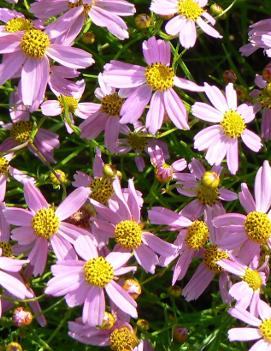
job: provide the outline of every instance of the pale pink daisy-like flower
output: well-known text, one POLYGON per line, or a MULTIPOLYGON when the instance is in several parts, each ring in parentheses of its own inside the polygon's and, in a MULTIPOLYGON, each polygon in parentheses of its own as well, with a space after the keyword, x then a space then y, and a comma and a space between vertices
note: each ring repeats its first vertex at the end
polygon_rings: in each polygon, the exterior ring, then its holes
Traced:
POLYGON ((26 182, 24 186, 24 194, 25 200, 30 210, 13 207, 6 207, 4 214, 8 223, 17 226, 12 232, 12 239, 18 242, 16 250, 19 252, 28 252, 28 256, 30 263, 33 268, 33 272, 34 276, 42 274, 46 266, 48 251, 48 244, 50 242, 58 260, 67 257, 75 258, 75 255, 72 245, 76 239, 81 234, 90 235, 88 232, 64 221, 80 208, 85 202, 89 195, 88 189, 82 187, 73 191, 56 209, 48 203, 37 187, 31 182, 26 182))
POLYGON ((118 179, 116 178, 113 183, 113 188, 115 193, 114 200, 109 200, 107 207, 93 200, 91 201, 97 212, 97 216, 94 221, 93 234, 96 235, 98 241, 101 239, 107 242, 110 237, 114 238, 118 248, 125 252, 132 251, 137 261, 147 272, 154 273, 155 267, 158 263, 158 254, 164 257, 170 255, 174 254, 176 250, 176 246, 166 242, 153 234, 144 230, 140 214, 143 203, 142 199, 137 192, 134 186, 133 180, 130 179, 128 183, 128 189, 122 190, 118 179))
POLYGON ((153 148, 151 145, 148 149, 148 152, 150 156, 150 159, 152 164, 155 169, 155 175, 158 181, 162 183, 167 182, 178 179, 178 174, 186 168, 187 164, 184 158, 175 161, 170 165, 165 162, 165 159, 163 151, 158 145, 154 145, 153 148))
MULTIPOLYGON (((0 247, 0 286, 7 291, 13 296, 20 299, 28 298, 32 298, 33 295, 28 289, 23 282, 22 278, 20 277, 19 272, 25 264, 29 263, 29 260, 20 260, 8 257, 2 256, 2 250, 0 247)), ((0 298, 0 316, 1 318, 2 311, 1 302, 0 298)))
POLYGON ((113 0, 109 1, 103 0, 66 0, 53 2, 49 0, 39 0, 31 5, 31 11, 39 18, 44 19, 64 13, 58 20, 50 25, 50 27, 60 34, 73 39, 80 33, 87 17, 97 26, 106 28, 110 32, 118 38, 122 40, 127 39, 129 36, 126 23, 122 19, 121 17, 134 15, 136 11, 134 5, 125 0, 113 0), (70 26, 66 26, 68 22, 70 26))
POLYGON ((259 168, 255 178, 254 191, 254 199, 248 188, 246 183, 241 183, 241 191, 239 194, 239 200, 247 215, 236 213, 230 213, 219 216, 213 219, 214 226, 222 230, 222 232, 218 240, 218 245, 223 248, 228 249, 239 249, 239 253, 240 259, 246 259, 248 261, 254 257, 259 251, 261 245, 267 245, 271 248, 271 220, 270 216, 271 196, 271 187, 270 183, 271 175, 271 169, 268 161, 264 161, 263 166, 259 168))
POLYGON ((192 106, 192 114, 202 120, 214 123, 220 123, 204 129, 197 134, 194 138, 194 147, 200 151, 207 150, 205 157, 208 162, 212 165, 214 164, 219 165, 226 156, 228 168, 232 174, 236 174, 239 167, 238 154, 238 144, 240 137, 248 148, 255 152, 259 151, 262 145, 259 136, 247 129, 246 124, 255 119, 255 115, 253 107, 245 103, 237 106, 237 94, 231 82, 226 86, 225 95, 215 86, 205 83, 205 92, 213 107, 205 103, 197 102, 192 106))
POLYGON ((0 67, 0 84, 14 77, 21 76, 22 94, 22 100, 25 105, 30 106, 34 103, 39 103, 43 99, 49 78, 50 66, 50 58, 64 66, 71 68, 85 68, 95 63, 91 55, 83 50, 69 46, 71 42, 67 41, 60 43, 53 37, 53 33, 46 29, 44 31, 32 27, 24 31, 17 31, 17 29, 6 35, 0 36, 0 45, 1 43, 0 53, 5 54, 0 67))
POLYGON ((78 87, 77 91, 72 92, 70 96, 63 95, 56 92, 57 100, 47 100, 42 103, 40 107, 43 114, 47 116, 57 116, 63 114, 66 119, 65 113, 68 112, 69 120, 65 119, 65 124, 68 134, 73 132, 71 125, 74 125, 74 116, 76 116, 85 119, 91 114, 97 111, 97 106, 93 106, 93 104, 85 102, 79 102, 84 92, 85 88, 85 81, 83 80, 75 82, 78 87))
POLYGON ((169 42, 152 37, 143 43, 143 52, 144 58, 147 64, 147 68, 114 60, 105 65, 103 74, 105 82, 114 87, 119 88, 133 88, 121 109, 121 116, 120 123, 134 123, 140 118, 149 102, 150 106, 146 118, 146 127, 150 133, 155 134, 161 127, 165 119, 166 114, 178 129, 189 129, 187 112, 182 101, 173 88, 175 86, 187 90, 197 92, 204 91, 204 88, 188 80, 176 76, 170 64, 171 55, 169 42))
POLYGON ((195 45, 197 37, 197 26, 205 33, 215 38, 223 38, 213 27, 216 21, 207 11, 203 9, 207 4, 209 0, 152 0, 150 10, 162 16, 171 16, 177 14, 177 15, 169 20, 165 27, 167 34, 175 36, 179 35, 179 40, 182 46, 187 49, 192 47, 195 45))
POLYGON ((107 148, 112 152, 117 151, 117 140, 119 135, 120 127, 120 120, 119 122, 121 108, 124 102, 125 94, 123 89, 119 91, 107 84, 102 74, 99 74, 98 77, 99 87, 95 91, 95 96, 102 103, 89 103, 89 115, 87 119, 80 124, 81 134, 81 138, 94 139, 104 130, 104 143, 107 148))
POLYGON ((223 209, 221 201, 232 201, 237 199, 237 195, 233 192, 220 186, 220 178, 222 167, 220 166, 213 166, 209 171, 205 169, 202 163, 196 159, 192 159, 191 163, 188 166, 190 173, 177 173, 177 191, 181 194, 189 197, 196 198, 183 208, 182 213, 183 215, 194 219, 198 218, 206 211, 208 212, 208 216, 213 216, 211 212, 216 212, 223 209))
POLYGON ((249 326, 247 327, 233 328, 228 331, 228 337, 230 341, 252 341, 257 340, 255 344, 250 347, 248 351, 271 351, 271 308, 268 304, 261 300, 259 302, 259 318, 256 317, 251 313, 240 307, 231 308, 228 313, 233 317, 238 319, 242 321, 249 326))
POLYGON ((48 283, 45 293, 56 296, 65 296, 67 304, 71 307, 83 304, 83 312, 82 317, 83 323, 87 323, 91 326, 100 326, 103 322, 105 311, 105 292, 115 305, 124 312, 137 319, 136 301, 114 280, 114 278, 135 270, 135 266, 124 266, 131 257, 130 253, 118 252, 116 251, 110 252, 106 257, 99 255, 93 240, 87 236, 81 236, 75 241, 74 246, 77 253, 83 260, 78 259, 59 261, 51 267, 54 277, 48 283))
POLYGON ((262 266, 258 268, 259 264, 259 257, 256 257, 249 265, 245 265, 239 262, 236 258, 232 257, 229 259, 224 259, 218 262, 218 265, 224 269, 224 270, 241 278, 243 280, 235 283, 230 287, 229 293, 237 302, 236 306, 240 307, 244 309, 250 308, 249 310, 256 318, 259 314, 259 308, 260 296, 261 290, 265 287, 267 278, 266 274, 266 270, 268 263, 264 262, 262 266))

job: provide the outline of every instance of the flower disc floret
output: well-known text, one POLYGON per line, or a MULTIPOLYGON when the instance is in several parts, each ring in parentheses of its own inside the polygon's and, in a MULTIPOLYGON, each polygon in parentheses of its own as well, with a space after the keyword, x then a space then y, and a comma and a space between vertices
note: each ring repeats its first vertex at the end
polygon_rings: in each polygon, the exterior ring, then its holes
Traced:
POLYGON ((33 122, 29 121, 20 121, 15 123, 14 123, 10 131, 10 134, 11 138, 20 144, 21 144, 28 141, 30 138, 31 134, 33 130, 33 122))
POLYGON ((132 132, 128 134, 127 138, 128 142, 132 149, 138 151, 143 152, 146 146, 147 142, 147 138, 145 133, 139 132, 132 132))
POLYGON ((138 248, 141 244, 142 240, 142 229, 140 225, 134 221, 132 220, 125 220, 118 223, 115 228, 115 239, 118 244, 127 249, 134 249, 138 248))
POLYGON ((224 115, 223 119, 220 123, 221 126, 225 135, 231 138, 239 138, 242 134, 246 127, 244 120, 241 115, 237 112, 232 110, 228 110, 224 115))
POLYGON ((31 58, 40 59, 45 55, 46 51, 50 44, 50 40, 47 34, 44 32, 40 30, 36 29, 30 29, 25 32, 22 38, 20 46, 25 55, 31 58))
POLYGON ((104 330, 108 330, 112 329, 116 322, 116 316, 113 314, 106 311, 105 310, 104 317, 102 323, 99 327, 100 329, 104 330))
POLYGON ((101 102, 102 108, 101 106, 102 112, 103 112, 109 115, 114 116, 118 116, 120 115, 120 111, 124 101, 118 94, 119 93, 112 93, 114 94, 106 95, 102 98, 101 102))
POLYGON ((186 244, 191 248, 195 250, 197 250, 203 247, 207 241, 209 232, 208 227, 203 221, 197 220, 191 224, 188 228, 186 239, 186 244))
POLYGON ((29 30, 32 28, 32 24, 30 20, 20 17, 16 18, 14 18, 10 20, 6 23, 5 28, 6 32, 16 32, 29 30))
POLYGON ((111 350, 116 351, 132 351, 138 344, 139 343, 137 338, 133 331, 131 330, 127 327, 120 327, 122 328, 115 329, 111 334, 109 338, 109 339, 111 350))
POLYGON ((91 193, 91 198, 103 204, 107 204, 108 201, 111 197, 113 193, 112 178, 108 177, 97 177, 99 178, 94 178, 91 182, 89 186, 92 192, 91 193))
POLYGON ((114 275, 114 271, 112 266, 104 257, 100 256, 101 257, 94 258, 87 261, 84 265, 83 269, 86 282, 90 284, 98 287, 103 288, 113 279, 114 275))
POLYGON ((259 327, 260 332, 262 335, 264 340, 270 343, 271 343, 271 319, 267 319, 266 321, 265 319, 259 327))
POLYGON ((189 20, 196 21, 198 18, 204 11, 199 5, 196 1, 192 0, 180 0, 178 3, 178 11, 179 15, 186 17, 189 20))
POLYGON ((8 171, 9 163, 7 159, 3 157, 0 157, 0 175, 7 175, 8 171))
POLYGON ((215 273, 219 273, 223 271, 223 269, 216 263, 219 261, 223 259, 229 258, 228 253, 220 249, 217 246, 213 245, 212 245, 206 249, 204 253, 204 262, 210 271, 214 272, 215 273))
POLYGON ((152 90, 159 91, 164 91, 168 89, 173 87, 174 83, 174 72, 172 68, 160 63, 154 63, 146 68, 145 71, 145 76, 147 83, 152 89, 152 90))
POLYGON ((59 227, 60 222, 59 218, 55 215, 55 211, 54 208, 50 207, 49 208, 45 208, 38 210, 32 219, 32 227, 34 231, 37 236, 42 237, 46 239, 50 239, 57 231, 59 227))
POLYGON ((12 246, 7 242, 5 242, 1 241, 0 243, 0 247, 2 250, 2 256, 8 257, 12 257, 13 255, 12 250, 12 246))
POLYGON ((196 191, 197 197, 200 203, 204 204, 202 205, 207 205, 211 206, 215 204, 217 202, 218 196, 218 190, 216 187, 208 186, 202 183, 200 183, 197 187, 196 191))
POLYGON ((63 111, 65 111, 65 108, 67 108, 68 112, 73 113, 75 112, 78 106, 78 100, 72 96, 66 96, 60 95, 58 98, 58 100, 60 104, 63 111))
POLYGON ((255 292, 255 290, 259 290, 261 287, 263 282, 260 274, 257 270, 253 270, 249 268, 247 268, 244 275, 242 279, 248 284, 250 288, 252 288, 255 292))
POLYGON ((260 244, 265 244, 268 239, 270 238, 271 234, 271 222, 267 214, 261 212, 253 211, 246 216, 246 219, 244 224, 245 230, 248 236, 251 240, 255 241, 260 244))
POLYGON ((263 107, 270 109, 271 107, 271 83, 268 83, 264 89, 263 88, 259 95, 256 99, 263 107))

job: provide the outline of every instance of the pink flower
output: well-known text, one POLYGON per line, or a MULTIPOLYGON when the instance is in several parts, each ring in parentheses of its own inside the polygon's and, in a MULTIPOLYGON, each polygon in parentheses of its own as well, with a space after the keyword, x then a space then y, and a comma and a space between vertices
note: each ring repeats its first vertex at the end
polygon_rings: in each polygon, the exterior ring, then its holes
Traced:
POLYGON ((249 149, 257 153, 262 146, 260 138, 254 133, 247 129, 246 124, 254 120, 255 116, 253 107, 245 104, 237 106, 237 95, 232 83, 227 84, 225 91, 225 97, 218 88, 205 83, 205 91, 207 96, 214 107, 205 103, 197 102, 192 107, 192 114, 198 118, 213 123, 220 123, 204 129, 194 137, 194 147, 200 151, 207 150, 205 158, 212 165, 214 164, 219 165, 226 156, 228 168, 232 174, 236 174, 239 166, 238 157, 238 142, 240 137, 249 149))
POLYGON ((241 278, 242 280, 232 285, 228 293, 237 301, 236 307, 240 307, 244 309, 248 308, 253 315, 257 317, 259 314, 259 309, 260 295, 261 291, 266 284, 266 276, 265 271, 268 263, 266 262, 260 267, 258 269, 259 261, 259 257, 253 260, 249 265, 245 265, 239 262, 233 257, 230 259, 224 259, 218 262, 218 265, 226 271, 235 275, 241 278))
POLYGON ((187 49, 194 46, 197 38, 196 26, 200 27, 201 30, 207 34, 215 38, 223 38, 213 27, 216 21, 208 12, 202 8, 208 4, 208 0, 152 0, 150 10, 162 16, 169 16, 177 14, 178 15, 169 20, 165 27, 166 32, 170 35, 179 36, 179 40, 182 46, 187 49))
POLYGON ((88 232, 64 221, 81 207, 88 198, 89 192, 86 188, 81 187, 73 191, 56 209, 48 203, 41 193, 32 182, 26 182, 24 186, 24 195, 26 203, 29 207, 29 210, 13 207, 6 208, 4 214, 8 223, 19 227, 12 230, 12 239, 18 241, 17 252, 29 252, 28 257, 33 268, 33 274, 36 276, 43 273, 47 261, 48 249, 48 243, 49 241, 58 259, 62 259, 65 257, 75 258, 75 254, 73 250, 72 245, 76 239, 81 234, 90 235, 88 232))
POLYGON ((259 253, 260 245, 267 245, 271 248, 271 220, 270 216, 271 196, 271 187, 270 183, 271 175, 271 170, 268 161, 264 161, 263 166, 260 167, 256 175, 254 187, 254 193, 255 201, 245 182, 241 184, 241 191, 239 194, 239 200, 247 215, 236 213, 230 213, 214 218, 213 222, 214 226, 222 230, 218 240, 218 245, 223 248, 239 250, 238 257, 248 262, 256 255, 259 253))
POLYGON ((213 216, 213 212, 221 211, 223 207, 220 200, 227 201, 232 201, 237 199, 237 195, 233 192, 220 186, 220 175, 223 167, 218 166, 213 166, 211 170, 207 171, 199 160, 193 158, 191 162, 188 166, 190 173, 177 173, 177 191, 184 196, 193 197, 197 197, 182 209, 182 214, 190 218, 197 219, 202 215, 204 211, 208 211, 208 216, 213 216))
POLYGON ((175 86, 186 90, 195 91, 203 91, 204 89, 192 82, 182 78, 178 78, 175 74, 172 67, 170 67, 170 46, 169 42, 152 37, 143 43, 143 52, 144 58, 148 66, 146 68, 136 65, 129 64, 118 61, 112 61, 104 67, 105 70, 103 74, 106 83, 117 88, 131 88, 129 96, 121 108, 121 118, 120 123, 134 123, 140 118, 149 102, 150 102, 150 107, 146 117, 146 127, 150 133, 155 134, 161 127, 167 114, 169 118, 178 129, 189 129, 187 112, 183 103, 173 88, 175 86))
POLYGON ((120 126, 119 119, 120 115, 120 111, 124 101, 125 96, 124 89, 117 91, 109 85, 105 83, 103 75, 99 73, 98 78, 100 87, 95 90, 95 94, 96 98, 100 100, 102 104, 92 103, 89 104, 89 116, 84 122, 80 124, 81 134, 82 138, 92 139, 96 138, 104 129, 104 141, 105 145, 111 152, 115 152, 117 149, 117 141, 119 134, 120 126), (91 112, 90 106, 92 108, 91 112))
POLYGON ((259 340, 247 351, 269 351, 271 348, 271 309, 269 305, 263 301, 259 301, 259 312, 260 318, 255 317, 253 314, 240 307, 231 308, 228 313, 233 317, 238 319, 251 326, 252 327, 233 328, 228 331, 228 336, 230 341, 250 341, 259 340))
POLYGON ((121 17, 126 16, 131 16, 135 13, 135 9, 134 5, 124 0, 114 0, 109 2, 105 0, 83 0, 75 1, 75 0, 56 2, 48 0, 39 0, 31 5, 31 10, 36 17, 47 20, 50 16, 55 16, 64 12, 67 12, 49 26, 62 36, 71 37, 73 39, 79 34, 83 26, 87 15, 91 21, 98 26, 106 28, 110 32, 118 38, 122 40, 129 37, 127 29, 127 26, 121 17), (68 22, 70 26, 66 26, 68 22))
POLYGON ((144 230, 141 222, 140 213, 143 202, 141 196, 139 196, 135 188, 131 178, 128 183, 128 189, 122 190, 118 179, 114 179, 113 186, 115 194, 114 200, 109 200, 107 207, 93 200, 91 200, 97 212, 97 216, 94 221, 93 234, 96 235, 98 241, 102 241, 106 242, 110 237, 114 237, 119 249, 124 252, 132 251, 137 261, 147 272, 154 273, 155 267, 158 263, 157 253, 164 257, 175 253, 177 247, 164 241, 153 234, 144 230))
POLYGON ((43 100, 49 77, 50 67, 50 59, 56 61, 62 65, 71 68, 85 68, 95 63, 90 54, 80 49, 69 46, 71 42, 66 41, 62 43, 53 38, 53 30, 51 33, 47 28, 43 31, 32 27, 24 31, 18 31, 16 26, 5 35, 0 36, 0 42, 1 46, 0 53, 5 54, 0 69, 0 85, 9 79, 17 77, 19 73, 21 77, 22 93, 22 100, 25 105, 32 106, 34 102, 37 104, 43 100))
POLYGON ((45 293, 56 296, 65 296, 67 304, 71 307, 83 304, 83 312, 82 317, 83 323, 87 323, 91 326, 99 326, 102 324, 105 312, 105 299, 104 292, 106 292, 112 302, 124 312, 137 319, 136 303, 124 289, 120 285, 115 282, 114 278, 131 271, 135 271, 135 267, 124 266, 131 256, 130 253, 111 252, 105 257, 99 255, 96 247, 92 239, 87 236, 80 236, 76 241, 74 245, 77 253, 82 259, 59 261, 51 267, 54 277, 48 283, 45 293))
POLYGON ((62 66, 52 65, 50 68, 50 73, 49 77, 48 84, 51 90, 57 95, 57 94, 65 96, 71 96, 75 93, 76 94, 78 94, 80 90, 80 86, 74 82, 69 79, 76 78, 81 74, 75 69, 71 68, 62 66))

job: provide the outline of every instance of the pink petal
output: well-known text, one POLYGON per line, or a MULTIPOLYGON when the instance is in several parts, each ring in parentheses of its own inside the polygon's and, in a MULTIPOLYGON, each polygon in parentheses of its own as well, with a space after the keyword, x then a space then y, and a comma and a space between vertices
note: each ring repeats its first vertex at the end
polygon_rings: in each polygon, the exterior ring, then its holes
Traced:
POLYGON ((68 196, 58 207, 55 212, 57 216, 58 216, 60 220, 64 220, 79 210, 86 201, 87 200, 90 193, 90 189, 85 187, 80 187, 76 189, 70 194, 68 196))
POLYGON ((80 235, 74 244, 75 249, 79 256, 83 258, 86 261, 93 258, 98 257, 98 254, 97 249, 93 241, 90 237, 86 236, 80 235))
POLYGON ((155 267, 158 263, 158 258, 156 254, 149 248, 144 244, 141 244, 141 246, 137 248, 134 252, 135 257, 139 264, 143 267, 145 271, 153 274, 155 271, 155 267))
POLYGON ((206 83, 204 84, 205 88, 205 92, 210 101, 216 109, 223 113, 224 114, 229 108, 226 100, 224 95, 222 93, 217 87, 212 85, 212 86, 206 83))
POLYGON ((33 182, 28 181, 30 182, 25 182, 24 187, 24 194, 25 200, 29 208, 35 212, 43 208, 46 208, 50 206, 40 191, 33 183, 33 182))
POLYGON ((259 211, 266 213, 269 209, 271 204, 271 185, 270 181, 271 177, 271 169, 268 161, 264 161, 263 165, 258 171, 256 175, 254 189, 255 189, 254 193, 256 205, 256 210, 259 211))
POLYGON ((261 149, 262 145, 260 137, 253 132, 247 129, 245 129, 241 136, 242 139, 248 148, 255 152, 257 152, 261 149))
POLYGON ((260 326, 261 322, 261 320, 257 318, 247 311, 243 309, 236 307, 235 308, 231 308, 228 312, 231 316, 240 320, 247 324, 257 327, 260 326))
POLYGON ((10 224, 22 226, 31 226, 33 215, 30 211, 23 209, 12 207, 6 207, 3 211, 6 221, 10 224))
POLYGON ((207 34, 215 38, 222 38, 222 37, 217 30, 216 30, 202 19, 203 18, 199 17, 196 22, 201 29, 207 34))
POLYGON ((185 21, 180 32, 179 33, 179 39, 182 46, 186 49, 190 48, 194 46, 197 38, 197 35, 195 23, 194 21, 186 20, 185 21))
POLYGON ((229 170, 233 175, 236 174, 237 171, 239 166, 238 155, 238 139, 236 138, 237 139, 233 139, 228 143, 227 156, 227 163, 229 170))
POLYGON ((166 111, 169 117, 176 127, 180 129, 189 129, 187 112, 184 105, 182 101, 173 89, 167 89, 169 90, 165 90, 163 94, 164 98, 164 103, 166 111))
POLYGON ((222 120, 223 116, 220 111, 219 111, 213 107, 205 103, 197 102, 192 106, 192 110, 191 111, 194 116, 202 120, 214 123, 220 122, 222 120))
POLYGON ((147 40, 144 41, 142 46, 143 48, 143 53, 145 60, 148 65, 150 65, 154 63, 161 63, 165 65, 170 65, 170 58, 171 54, 170 47, 170 43, 163 40, 158 39, 158 40, 154 37, 152 37, 147 40))
POLYGON ((148 232, 144 232, 142 237, 142 241, 155 252, 160 255, 165 256, 170 256, 175 254, 177 250, 177 248, 175 245, 171 244, 148 232))
MULTIPOLYGON (((230 341, 243 341, 256 340, 261 338, 262 337, 258 329, 254 328, 251 328, 246 327, 242 328, 233 328, 228 331, 228 336, 230 341)), ((258 347, 257 350, 259 350, 258 347)))
POLYGON ((238 197, 239 195, 239 200, 241 204, 246 211, 248 213, 256 210, 256 205, 254 200, 247 186, 247 184, 243 183, 241 185, 241 192, 239 192, 238 197))
POLYGON ((153 95, 151 99, 149 110, 146 117, 146 127, 151 134, 155 134, 161 127, 163 122, 165 113, 165 109, 163 99, 163 92, 157 91, 153 94, 153 95))

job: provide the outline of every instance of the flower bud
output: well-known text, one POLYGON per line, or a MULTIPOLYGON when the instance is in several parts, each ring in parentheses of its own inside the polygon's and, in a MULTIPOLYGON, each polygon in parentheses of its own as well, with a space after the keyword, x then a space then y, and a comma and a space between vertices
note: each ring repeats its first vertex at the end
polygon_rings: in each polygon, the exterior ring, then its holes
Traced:
POLYGON ((111 330, 114 325, 116 321, 116 316, 113 314, 105 311, 104 316, 102 323, 99 328, 103 330, 111 330))
POLYGON ((262 75, 263 79, 267 81, 267 82, 271 82, 271 66, 269 63, 263 70, 262 75))
POLYGON ((137 326, 139 330, 144 331, 145 331, 149 330, 150 326, 149 322, 147 320, 143 319, 138 319, 136 323, 137 326))
POLYGON ((83 43, 88 44, 94 44, 95 40, 95 34, 92 32, 86 32, 88 33, 84 33, 82 37, 82 39, 83 43))
POLYGON ((231 70, 225 70, 223 73, 223 79, 226 84, 231 83, 235 83, 237 79, 237 77, 234 71, 230 69, 231 70))
POLYGON ((55 172, 50 172, 49 175, 50 180, 54 187, 55 186, 59 186, 61 183, 66 184, 68 183, 68 179, 66 173, 61 170, 57 169, 53 171, 55 172))
POLYGON ((173 338, 176 342, 181 343, 183 343, 187 340, 188 336, 188 329, 184 327, 179 326, 175 326, 173 330, 173 338))
POLYGON ((20 344, 16 342, 13 342, 9 343, 6 347, 6 351, 23 351, 23 350, 20 344))
POLYGON ((220 178, 218 174, 215 172, 210 171, 206 171, 203 175, 201 180, 202 184, 210 188, 216 188, 218 187, 220 182, 220 178))
POLYGON ((141 287, 138 281, 134 279, 126 279, 124 283, 122 287, 123 287, 123 289, 127 291, 131 296, 135 301, 140 295, 142 291, 141 288, 141 287))
POLYGON ((18 307, 14 310, 13 315, 13 324, 14 322, 15 326, 20 327, 29 325, 32 323, 33 317, 31 312, 26 310, 22 307, 18 307))
POLYGON ((210 13, 214 16, 218 16, 222 14, 224 10, 223 9, 221 6, 215 3, 211 5, 210 8, 210 13))
POLYGON ((176 286, 172 286, 168 288, 168 294, 173 297, 177 298, 181 296, 182 292, 182 289, 179 287, 175 285, 176 286))
POLYGON ((152 22, 151 18, 148 14, 144 13, 142 13, 135 16, 135 24, 138 29, 145 29, 150 27, 152 22))

